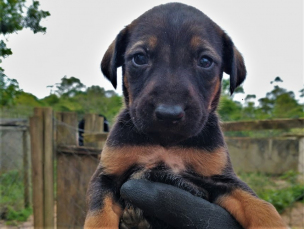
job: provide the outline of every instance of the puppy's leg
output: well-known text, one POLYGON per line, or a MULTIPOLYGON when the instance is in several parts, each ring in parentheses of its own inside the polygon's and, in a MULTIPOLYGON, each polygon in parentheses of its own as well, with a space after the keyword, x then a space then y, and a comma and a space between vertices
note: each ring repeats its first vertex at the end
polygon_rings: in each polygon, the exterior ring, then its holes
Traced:
POLYGON ((120 206, 114 202, 114 201, 110 196, 106 196, 103 202, 103 205, 102 209, 95 210, 93 211, 89 211, 86 217, 84 228, 87 229, 99 229, 103 228, 104 229, 108 228, 110 229, 119 228, 120 218, 122 214, 122 210, 120 206))
POLYGON ((87 194, 87 198, 88 212, 85 221, 84 229, 99 229, 104 228, 102 229, 109 228, 118 229, 119 227, 120 220, 123 211, 121 205, 115 200, 114 193, 112 189, 113 185, 112 183, 113 181, 103 174, 101 166, 99 166, 93 176, 90 182, 87 194))
POLYGON ((216 203, 224 208, 233 215, 240 224, 246 229, 282 229, 287 227, 278 213, 274 207, 269 203, 260 199, 245 191, 239 188, 237 188, 229 193, 219 197, 216 202, 216 203))

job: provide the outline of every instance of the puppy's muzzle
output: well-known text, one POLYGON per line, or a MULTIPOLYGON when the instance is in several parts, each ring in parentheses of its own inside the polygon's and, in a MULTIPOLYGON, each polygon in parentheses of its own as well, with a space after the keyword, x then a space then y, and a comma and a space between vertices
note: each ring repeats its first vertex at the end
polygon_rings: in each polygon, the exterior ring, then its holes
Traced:
POLYGON ((158 105, 155 110, 155 115, 158 121, 177 122, 181 121, 184 118, 185 114, 184 110, 181 106, 177 105, 170 105, 160 104, 162 105, 158 105))

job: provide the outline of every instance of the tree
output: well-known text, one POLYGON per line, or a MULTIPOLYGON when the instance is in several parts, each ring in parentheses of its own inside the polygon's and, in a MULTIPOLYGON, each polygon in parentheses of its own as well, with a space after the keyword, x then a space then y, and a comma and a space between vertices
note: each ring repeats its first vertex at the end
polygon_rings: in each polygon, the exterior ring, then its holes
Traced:
MULTIPOLYGON (((0 0, 0 35, 4 36, 12 33, 17 32, 25 28, 29 28, 35 33, 42 32, 46 32, 46 27, 41 26, 40 23, 43 18, 50 16, 50 13, 47 11, 39 10, 39 2, 34 0, 30 6, 27 6, 28 2, 25 0, 0 0)), ((2 62, 1 58, 4 58, 12 54, 12 50, 6 46, 5 40, 0 40, 0 63, 2 62)), ((3 74, 4 69, 0 67, 0 72, 3 74)))
MULTIPOLYGON (((272 91, 268 92, 264 98, 259 99, 259 112, 260 116, 257 118, 292 118, 303 117, 303 109, 302 107, 295 98, 294 92, 290 91, 288 91, 284 88, 280 87, 279 85, 275 85, 272 91)), ((276 77, 274 81, 271 81, 271 85, 273 83, 282 83, 283 81, 280 77, 276 77)))
POLYGON ((83 109, 83 113, 92 113, 101 114, 103 115, 111 122, 115 116, 119 111, 121 109, 122 103, 122 98, 113 91, 107 91, 103 88, 99 86, 95 85, 92 86, 87 88, 85 92, 81 94, 78 94, 74 99, 80 104, 82 109, 83 109))
POLYGON ((57 91, 56 89, 56 91, 59 96, 70 97, 72 97, 79 93, 81 93, 85 86, 78 78, 73 77, 73 76, 69 78, 66 76, 65 76, 61 79, 61 83, 56 84, 57 91))
POLYGON ((256 95, 252 94, 248 94, 245 98, 245 102, 243 106, 242 117, 243 115, 242 119, 255 119, 256 117, 256 109, 254 99, 256 99, 256 95))
POLYGON ((234 95, 238 93, 244 93, 244 90, 242 86, 240 86, 235 90, 233 95, 231 95, 230 90, 230 80, 228 79, 223 79, 222 84, 222 95, 220 99, 218 111, 219 115, 220 113, 220 118, 224 121, 238 120, 241 119, 242 104, 238 102, 233 100, 234 95))
POLYGON ((301 105, 299 105, 297 101, 293 92, 291 91, 280 94, 278 97, 277 95, 277 97, 274 104, 273 114, 275 117, 282 118, 297 118, 303 116, 303 109, 301 105))
POLYGON ((28 93, 21 91, 17 96, 15 100, 15 104, 18 105, 20 105, 26 107, 38 107, 42 105, 42 104, 37 97, 30 93, 28 93))
POLYGON ((272 84, 276 82, 276 83, 280 82, 284 82, 283 81, 278 75, 274 80, 274 81, 269 82, 272 84))
POLYGON ((220 118, 224 121, 240 120, 241 116, 242 107, 241 103, 234 101, 228 96, 226 95, 221 96, 221 97, 218 109, 218 114, 219 112, 220 118))
POLYGON ((95 85, 94 85, 90 87, 88 87, 86 91, 87 95, 94 97, 94 96, 99 97, 104 97, 106 92, 105 89, 99 86, 95 85))
POLYGON ((233 98, 235 94, 240 93, 244 93, 244 90, 242 86, 239 86, 235 89, 233 94, 231 96, 230 90, 230 80, 228 79, 223 79, 222 82, 222 94, 225 95, 230 96, 233 98))
POLYGON ((18 80, 8 78, 7 76, 0 72, 0 107, 6 106, 10 106, 14 104, 15 103, 15 99, 20 93, 19 85, 17 81, 18 80))
POLYGON ((101 114, 105 116, 111 124, 113 119, 117 114, 121 108, 122 104, 122 98, 113 91, 111 90, 106 90, 100 86, 94 85, 86 88, 80 80, 74 77, 68 77, 66 76, 62 78, 60 83, 57 83, 53 86, 46 86, 49 88, 56 88, 55 94, 51 94, 40 101, 42 106, 51 106, 57 111, 72 111, 76 112, 80 115, 87 113, 92 113, 101 114))
POLYGON ((302 98, 304 98, 304 88, 299 91, 301 99, 302 98))
POLYGON ((52 106, 56 105, 59 101, 60 100, 58 96, 55 94, 50 94, 50 95, 42 99, 41 100, 42 103, 47 105, 48 106, 52 106))

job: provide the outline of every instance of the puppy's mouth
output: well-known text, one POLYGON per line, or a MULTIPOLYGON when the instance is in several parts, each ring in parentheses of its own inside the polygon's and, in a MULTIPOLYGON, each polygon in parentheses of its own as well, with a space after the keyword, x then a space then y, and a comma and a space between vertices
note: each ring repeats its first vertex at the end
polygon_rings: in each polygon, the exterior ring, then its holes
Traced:
POLYGON ((136 128, 140 133, 144 134, 154 142, 164 146, 167 145, 172 145, 192 137, 198 134, 202 129, 204 125, 206 117, 200 112, 195 109, 184 109, 177 106, 174 106, 169 109, 162 107, 154 109, 149 111, 141 109, 132 109, 131 114, 132 120, 136 128))

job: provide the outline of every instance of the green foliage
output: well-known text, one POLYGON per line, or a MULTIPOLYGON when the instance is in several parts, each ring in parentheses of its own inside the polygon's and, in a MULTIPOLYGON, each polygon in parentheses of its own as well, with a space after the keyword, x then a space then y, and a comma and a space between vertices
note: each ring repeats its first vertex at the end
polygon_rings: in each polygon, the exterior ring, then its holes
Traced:
POLYGON ((300 114, 303 112, 303 108, 298 104, 294 97, 294 93, 292 92, 286 92, 276 97, 274 104, 273 110, 273 114, 275 117, 284 118, 297 118, 302 115, 300 114))
POLYGON ((0 215, 7 220, 27 221, 28 216, 32 214, 32 209, 24 209, 24 204, 23 200, 24 196, 24 190, 22 173, 16 170, 12 170, 1 174, 0 177, 0 215))
POLYGON ((233 95, 230 95, 230 80, 228 79, 223 79, 222 84, 222 94, 227 96, 231 96, 233 98, 234 95, 240 93, 244 93, 244 90, 242 86, 237 87, 234 91, 233 95))
POLYGON ((239 102, 234 101, 224 94, 220 99, 219 107, 218 108, 218 112, 222 120, 224 121, 241 120, 242 106, 239 102))
POLYGON ((24 119, 31 117, 33 114, 33 109, 34 107, 22 105, 13 105, 15 106, 7 107, 2 107, 0 110, 0 117, 3 118, 26 118, 24 119))
MULTIPOLYGON (((0 0, 0 34, 4 35, 9 34, 20 31, 24 28, 29 28, 35 33, 42 32, 46 32, 46 28, 40 25, 41 20, 51 15, 48 11, 39 10, 39 1, 32 1, 32 3, 29 7, 26 5, 30 4, 25 0, 10 0, 8 1, 0 0)), ((0 57, 5 57, 12 54, 11 49, 7 48, 5 43, 2 39, 0 42, 0 57)), ((3 69, 0 70, 3 72, 3 69)))
MULTIPOLYGON (((12 54, 12 52, 10 48, 7 48, 7 47, 3 40, 0 40, 0 57, 4 57, 4 58, 12 54)), ((1 68, 0 69, 0 73, 3 73, 4 70, 1 68)), ((0 64, 2 62, 1 58, 0 60, 0 64)))
MULTIPOLYGON (((99 86, 93 86, 86 88, 84 84, 77 78, 64 76, 61 80, 61 82, 48 87, 56 88, 55 94, 51 94, 43 99, 39 99, 32 94, 21 91, 16 86, 14 96, 11 96, 11 104, 15 104, 12 106, 8 106, 8 103, 2 106, 1 115, 3 117, 17 117, 15 116, 23 117, 26 115, 31 115, 33 107, 46 106, 53 107, 55 111, 72 111, 77 112, 81 117, 86 113, 95 113, 104 115, 112 124, 112 121, 122 107, 122 97, 118 95, 112 90, 107 91, 103 88, 99 86)), ((7 93, 6 89, 1 91, 7 93)))
POLYGON ((15 211, 12 207, 8 207, 8 209, 6 219, 8 221, 27 221, 28 217, 33 213, 32 208, 25 208, 19 211, 15 211))
POLYGON ((83 90, 85 87, 78 78, 73 77, 67 78, 69 77, 65 76, 61 79, 61 83, 56 84, 56 88, 57 88, 56 92, 59 96, 68 97, 72 97, 82 92, 82 88, 83 90))
POLYGON ((296 172, 292 170, 290 170, 286 172, 279 177, 279 179, 285 180, 286 181, 292 184, 296 184, 297 183, 297 179, 299 174, 296 172))
POLYGON ((24 106, 37 107, 41 106, 42 104, 37 97, 29 93, 28 93, 21 91, 18 95, 15 100, 15 104, 24 105, 24 106))
POLYGON ((28 8, 27 12, 26 17, 22 18, 24 19, 23 24, 25 28, 30 28, 34 33, 43 32, 45 33, 46 31, 46 27, 41 26, 40 23, 42 19, 47 17, 51 15, 50 14, 48 11, 38 10, 39 6, 40 5, 38 1, 33 1, 32 5, 28 8))
POLYGON ((274 180, 271 179, 272 177, 265 174, 256 172, 257 173, 251 172, 252 173, 239 172, 238 175, 241 179, 242 180, 246 183, 255 191, 258 196, 262 194, 265 190, 273 188, 275 185, 275 184, 274 180))
MULTIPOLYGON (((38 99, 33 95, 29 93, 23 92, 19 89, 18 82, 7 78, 3 78, 2 88, 8 87, 9 83, 11 84, 12 92, 5 101, 5 105, 2 104, 2 111, 7 109, 11 103, 10 110, 14 112, 11 115, 23 110, 28 114, 30 114, 29 110, 36 106, 48 106, 53 107, 55 111, 73 111, 82 116, 86 113, 94 113, 104 115, 112 124, 114 118, 122 107, 122 97, 118 95, 112 90, 107 91, 103 88, 95 85, 87 88, 78 78, 64 76, 59 83, 46 87, 53 89, 50 95, 42 99, 38 99), (28 110, 23 108, 28 106, 28 110)), ((293 118, 304 117, 303 106, 295 98, 294 93, 276 85, 282 81, 278 76, 272 83, 275 84, 273 89, 267 93, 265 97, 259 100, 259 105, 255 106, 256 95, 247 95, 243 104, 233 100, 229 93, 229 80, 224 79, 222 86, 222 94, 219 105, 218 112, 223 121, 253 120, 279 118, 293 118)), ((258 136, 257 133, 242 131, 243 132, 224 133, 228 136, 258 136)), ((270 130, 270 131, 259 132, 260 136, 275 136, 282 132, 270 130)), ((243 89, 241 86, 237 93, 243 93, 243 89)), ((8 93, 10 90, 2 90, 1 93, 8 93)))
POLYGON ((272 189, 266 190, 260 196, 260 198, 264 199, 265 201, 269 202, 274 205, 277 210, 281 213, 285 209, 290 206, 295 202, 301 200, 303 203, 304 190, 304 186, 299 184, 298 185, 294 185, 294 186, 276 190, 272 189))
POLYGON ((59 98, 56 94, 52 94, 40 100, 42 102, 40 103, 46 104, 50 106, 54 106, 54 105, 59 103, 60 101, 60 96, 59 98))
POLYGON ((17 81, 18 80, 8 78, 0 69, 0 108, 4 106, 10 106, 14 104, 15 104, 15 99, 20 93, 19 85, 17 81))
POLYGON ((301 99, 302 98, 304 97, 304 88, 299 91, 300 95, 301 99))
MULTIPOLYGON (((303 117, 303 107, 299 104, 298 103, 293 92, 280 87, 277 85, 275 85, 273 90, 272 91, 267 93, 265 98, 263 98, 259 100, 260 104, 260 113, 264 113, 264 117, 269 118, 274 118, 272 117, 281 118, 292 118, 303 117)), ((282 82, 282 80, 278 81, 279 80, 275 80, 275 82, 282 82)))
POLYGON ((93 86, 88 88, 87 89, 83 94, 78 94, 75 98, 81 106, 84 112, 87 113, 93 113, 102 114, 106 116, 111 121, 114 117, 119 111, 122 105, 122 98, 119 96, 113 91, 106 91, 102 88, 98 86, 93 86))
MULTIPOLYGON (((278 118, 295 118, 304 117, 303 103, 302 105, 295 99, 295 95, 293 91, 288 91, 278 85, 283 82, 280 77, 276 77, 270 84, 275 84, 273 89, 267 93, 265 97, 258 100, 259 104, 258 106, 255 105, 254 100, 257 97, 254 95, 247 95, 245 99, 245 103, 243 104, 233 100, 233 97, 229 96, 229 80, 224 79, 222 85, 222 96, 219 105, 218 112, 220 116, 223 121, 253 120, 267 119, 278 118)), ((298 91, 303 98, 304 89, 298 91)), ((243 93, 243 89, 241 86, 239 92, 243 93)))
POLYGON ((256 193, 259 197, 272 204, 273 204, 280 213, 297 201, 300 201, 304 203, 304 185, 297 182, 298 174, 293 171, 289 171, 278 177, 275 177, 260 173, 239 173, 240 178, 248 184, 256 193))
POLYGON ((99 86, 94 85, 90 87, 86 88, 84 84, 78 79, 74 77, 70 77, 64 76, 61 80, 61 82, 49 87, 55 87, 56 94, 52 94, 40 100, 41 105, 45 106, 49 106, 53 107, 55 111, 76 111, 79 115, 83 115, 86 113, 92 113, 101 114, 105 116, 111 123, 116 114, 118 113, 121 108, 122 104, 122 98, 113 91, 107 91, 103 88, 99 86))

